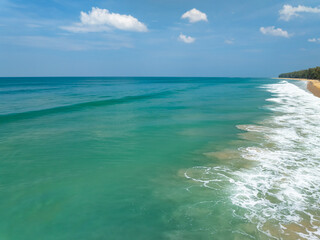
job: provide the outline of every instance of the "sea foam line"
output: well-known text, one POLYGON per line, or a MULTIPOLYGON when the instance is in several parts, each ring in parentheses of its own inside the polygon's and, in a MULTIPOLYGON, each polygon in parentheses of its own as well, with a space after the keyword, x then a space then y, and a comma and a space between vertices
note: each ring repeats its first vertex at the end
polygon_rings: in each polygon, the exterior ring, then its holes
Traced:
POLYGON ((257 164, 249 168, 232 169, 227 167, 218 167, 206 168, 199 179, 192 178, 192 180, 202 182, 206 188, 214 179, 224 180, 230 184, 230 199, 234 205, 245 210, 245 218, 256 225, 259 231, 270 238, 279 239, 320 239, 320 160, 319 156, 320 148, 320 99, 293 84, 286 81, 274 84, 267 84, 262 87, 274 96, 266 100, 272 104, 266 107, 275 113, 258 125, 239 125, 238 128, 248 132, 260 133, 264 140, 259 147, 240 147, 239 151, 243 159, 253 161, 257 164))

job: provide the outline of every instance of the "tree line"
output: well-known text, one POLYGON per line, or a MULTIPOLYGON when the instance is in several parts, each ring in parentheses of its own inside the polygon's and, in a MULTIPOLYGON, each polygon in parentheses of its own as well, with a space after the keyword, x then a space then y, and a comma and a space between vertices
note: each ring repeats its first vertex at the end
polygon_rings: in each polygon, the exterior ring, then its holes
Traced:
POLYGON ((279 75, 279 78, 298 78, 311 79, 315 79, 320 80, 320 67, 316 67, 314 68, 310 68, 306 70, 297 71, 288 73, 284 73, 279 75))

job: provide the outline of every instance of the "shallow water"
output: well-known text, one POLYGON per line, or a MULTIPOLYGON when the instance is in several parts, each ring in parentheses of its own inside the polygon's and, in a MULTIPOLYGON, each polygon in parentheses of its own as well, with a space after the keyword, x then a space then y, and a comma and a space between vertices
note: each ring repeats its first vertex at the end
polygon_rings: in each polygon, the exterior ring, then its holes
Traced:
POLYGON ((320 238, 319 196, 320 171, 318 154, 320 148, 318 132, 320 100, 306 91, 301 83, 280 82, 280 80, 244 78, 1 78, 0 86, 0 239, 242 239, 316 239, 320 238))

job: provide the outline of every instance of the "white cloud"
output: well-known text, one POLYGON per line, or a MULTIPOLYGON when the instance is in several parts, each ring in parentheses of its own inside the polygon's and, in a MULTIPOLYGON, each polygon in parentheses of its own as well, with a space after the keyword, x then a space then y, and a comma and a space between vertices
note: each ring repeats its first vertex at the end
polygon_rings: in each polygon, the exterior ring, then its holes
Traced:
POLYGON ((200 21, 208 21, 207 16, 206 14, 194 8, 190 10, 183 14, 181 18, 184 19, 188 19, 190 23, 192 23, 200 21))
POLYGON ((87 25, 80 23, 76 23, 70 26, 62 26, 60 27, 61 29, 76 33, 81 33, 96 32, 100 32, 109 31, 112 29, 108 26, 102 25, 87 25))
POLYGON ((178 40, 182 41, 182 42, 190 44, 191 43, 195 42, 195 38, 188 36, 185 35, 181 33, 178 38, 178 40))
POLYGON ((228 40, 228 39, 224 41, 226 43, 224 44, 229 44, 230 45, 234 44, 234 40, 233 39, 229 40, 231 39, 228 40))
POLYGON ((116 13, 111 13, 106 9, 102 9, 93 7, 91 12, 86 13, 82 11, 80 17, 81 23, 76 23, 70 26, 62 26, 61 28, 68 31, 75 32, 98 32, 109 31, 113 29, 117 29, 127 31, 146 32, 148 30, 145 24, 141 22, 137 19, 130 15, 123 15, 116 13))
POLYGON ((320 43, 320 38, 312 38, 307 40, 309 41, 307 42, 320 43))
POLYGON ((262 27, 261 26, 260 31, 262 34, 276 36, 289 38, 289 35, 287 31, 283 30, 280 28, 275 28, 275 26, 272 26, 268 27, 262 27))
POLYGON ((282 9, 279 12, 281 21, 282 20, 289 21, 291 18, 299 16, 298 12, 299 13, 320 13, 320 8, 314 7, 314 8, 301 5, 298 5, 298 7, 294 7, 291 5, 284 5, 282 9))

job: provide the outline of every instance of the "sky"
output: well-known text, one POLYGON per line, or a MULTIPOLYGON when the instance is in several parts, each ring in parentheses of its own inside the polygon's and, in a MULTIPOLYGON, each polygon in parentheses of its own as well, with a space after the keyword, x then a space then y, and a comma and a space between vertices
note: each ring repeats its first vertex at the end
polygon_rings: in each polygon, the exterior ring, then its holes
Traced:
POLYGON ((175 0, 13 0, 0 0, 0 77, 29 76, 188 76, 211 77, 275 77, 280 73, 320 66, 320 4, 319 0, 175 0))

